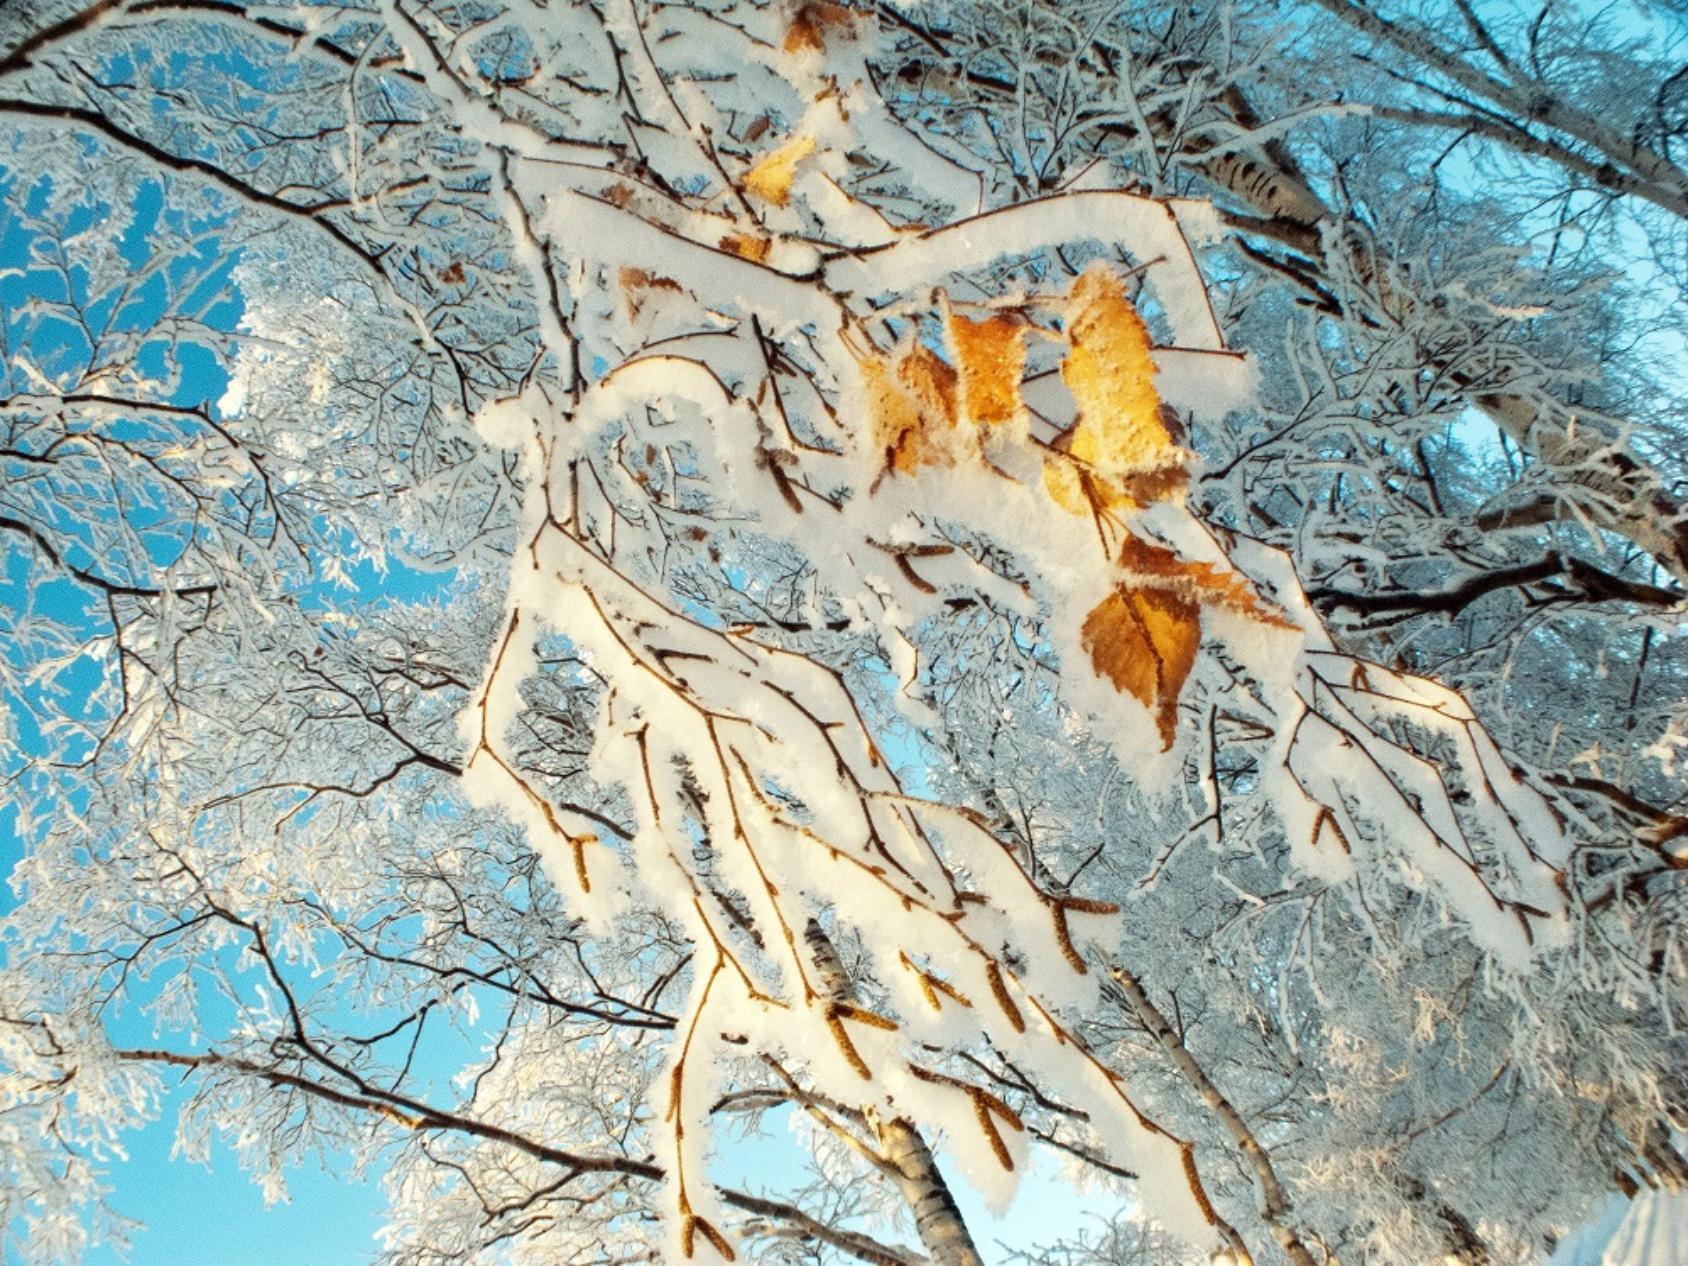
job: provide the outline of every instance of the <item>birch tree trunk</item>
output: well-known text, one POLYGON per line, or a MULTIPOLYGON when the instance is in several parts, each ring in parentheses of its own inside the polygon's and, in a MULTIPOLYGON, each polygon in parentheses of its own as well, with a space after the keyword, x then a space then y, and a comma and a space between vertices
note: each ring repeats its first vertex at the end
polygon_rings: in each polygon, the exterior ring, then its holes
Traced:
POLYGON ((1255 1175, 1259 1192, 1259 1213, 1287 1258, 1296 1266, 1317 1266, 1313 1257, 1290 1222, 1291 1201, 1278 1176, 1268 1153, 1237 1109, 1209 1077, 1164 1015, 1148 996, 1135 976, 1124 968, 1115 966, 1110 971, 1128 1006, 1147 1029, 1180 1074, 1234 1140, 1255 1175))
MULTIPOLYGON (((917 1233, 936 1266, 985 1266, 947 1183, 930 1149, 917 1128, 902 1116, 887 1120, 870 1119, 887 1175, 903 1196, 913 1214, 917 1233)), ((810 919, 803 933, 822 984, 835 1001, 855 1002, 858 994, 834 945, 818 921, 810 919)))
MULTIPOLYGON (((1475 402, 1503 434, 1523 451, 1562 473, 1589 496, 1573 509, 1563 499, 1544 496, 1487 513, 1478 525, 1490 529, 1531 524, 1583 515, 1595 526, 1631 541, 1652 556, 1678 580, 1688 582, 1688 507, 1643 463, 1594 427, 1578 428, 1571 414, 1547 399, 1494 390, 1477 396, 1475 402)), ((1287 245, 1294 253, 1280 271, 1298 286, 1332 279, 1329 251, 1340 253, 1342 267, 1371 284, 1385 297, 1400 296, 1378 272, 1364 244, 1314 190, 1281 146, 1269 144, 1231 149, 1200 161, 1200 171, 1222 188, 1248 204, 1260 219, 1229 215, 1229 223, 1241 233, 1262 235, 1287 245)), ((1225 98, 1243 129, 1261 123, 1242 92, 1233 90, 1225 98)), ((1403 323, 1412 319, 1410 306, 1391 314, 1362 314, 1403 323)), ((1468 385, 1471 380, 1454 365, 1438 365, 1457 384, 1468 385)))

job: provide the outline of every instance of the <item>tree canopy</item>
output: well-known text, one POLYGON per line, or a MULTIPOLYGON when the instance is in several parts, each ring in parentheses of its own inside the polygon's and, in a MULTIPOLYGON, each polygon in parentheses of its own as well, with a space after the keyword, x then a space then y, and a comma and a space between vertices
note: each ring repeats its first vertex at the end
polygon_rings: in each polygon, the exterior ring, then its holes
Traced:
POLYGON ((0 11, 0 337, 1 779, 20 849, 0 930, 0 1218, 8 1251, 45 1263, 128 1233, 103 1168, 180 1083, 179 1148, 198 1159, 221 1137, 271 1194, 301 1154, 384 1175, 384 1264, 725 1261, 961 1266, 999 1258, 964 1191, 999 1209, 1038 1165, 1115 1213, 1104 1230, 1051 1224, 1033 1262, 1537 1262, 1604 1197, 1687 1184, 1688 1050, 1684 423, 1688 88, 1680 3, 1520 8, 1471 0, 1208 0, 1172 7, 1121 0, 358 0, 17 0, 0 11))

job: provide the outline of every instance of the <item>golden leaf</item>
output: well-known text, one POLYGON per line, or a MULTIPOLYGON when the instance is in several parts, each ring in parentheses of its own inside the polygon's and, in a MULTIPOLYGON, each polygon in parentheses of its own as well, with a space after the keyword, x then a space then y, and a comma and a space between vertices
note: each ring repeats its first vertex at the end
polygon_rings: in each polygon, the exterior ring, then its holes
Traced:
POLYGON ((1110 678, 1118 689, 1127 691, 1156 713, 1164 749, 1170 748, 1175 734, 1177 697, 1194 663, 1201 636, 1200 614, 1204 606, 1222 606, 1270 626, 1293 629, 1295 625, 1264 601, 1245 576, 1210 563, 1187 561, 1165 547, 1126 533, 1116 558, 1123 578, 1117 591, 1090 612, 1081 630, 1081 642, 1098 671, 1110 678))
POLYGON ((1193 665, 1200 640, 1200 608, 1194 600, 1167 588, 1133 588, 1122 586, 1089 613, 1081 630, 1081 643, 1098 671, 1156 713, 1163 750, 1170 749, 1176 730, 1176 709, 1179 692, 1193 665))
POLYGON ((785 53, 795 53, 804 49, 825 51, 825 34, 828 29, 853 25, 855 14, 843 6, 821 0, 812 0, 798 9, 788 30, 783 45, 785 53))
POLYGON ((1025 333, 1022 321, 1010 315, 996 315, 978 321, 949 312, 945 326, 959 376, 960 412, 978 426, 1002 425, 1018 418, 1021 407, 1020 386, 1026 359, 1025 333))
POLYGON ((915 344, 899 355, 874 356, 861 362, 877 440, 884 453, 886 468, 910 475, 923 466, 953 464, 957 379, 955 371, 924 345, 915 344))
POLYGON ((1090 505, 1080 472, 1072 462, 1053 456, 1045 459, 1043 467, 1043 480, 1045 488, 1052 500, 1072 514, 1081 516, 1089 513, 1090 505))
POLYGON ((1044 486, 1050 497, 1070 513, 1080 516, 1136 507, 1141 503, 1128 494, 1125 484, 1120 480, 1107 477, 1083 464, 1074 461, 1058 452, 1045 457, 1043 469, 1044 486))
POLYGON ((1175 497, 1187 487, 1189 452, 1177 444, 1154 387, 1155 367, 1148 330, 1127 298, 1123 279, 1106 264, 1098 261, 1076 279, 1068 292, 1064 313, 1069 351, 1062 364, 1062 376, 1074 396, 1079 417, 1044 461, 1044 484, 1052 499, 1074 515, 1099 514, 1175 497))
POLYGON ((1206 605, 1222 606, 1270 625, 1283 628, 1295 628, 1289 620, 1262 600, 1250 582, 1238 572, 1222 570, 1212 563, 1186 561, 1167 548, 1128 534, 1122 542, 1117 560, 1129 584, 1144 582, 1163 586, 1206 605))
POLYGON ((1160 416, 1160 402, 1154 386, 1155 369, 1148 331, 1127 297, 1123 280, 1108 264, 1098 261, 1078 277, 1069 291, 1064 315, 1069 352, 1062 364, 1062 374, 1077 403, 1079 418, 1068 448, 1072 456, 1109 474, 1166 466, 1178 448, 1160 416))
POLYGON ((782 207, 788 204, 792 185, 798 164, 815 149, 814 138, 798 134, 762 157, 744 177, 744 189, 764 201, 782 207))
POLYGON ((765 262, 770 252, 771 244, 769 239, 736 232, 725 235, 719 240, 719 248, 755 263, 765 262))

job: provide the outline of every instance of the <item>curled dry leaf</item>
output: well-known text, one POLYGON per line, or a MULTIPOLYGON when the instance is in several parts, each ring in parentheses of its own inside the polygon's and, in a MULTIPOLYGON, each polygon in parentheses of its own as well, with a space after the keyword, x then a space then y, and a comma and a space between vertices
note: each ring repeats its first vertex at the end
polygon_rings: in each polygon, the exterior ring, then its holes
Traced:
POLYGON ((770 253, 771 243, 770 239, 734 232, 726 235, 720 239, 719 245, 721 249, 756 263, 764 262, 770 253))
POLYGON ((1118 564, 1128 583, 1154 585, 1166 588, 1208 606, 1221 606, 1276 627, 1291 629, 1295 626, 1261 598, 1250 582, 1239 573, 1223 570, 1211 563, 1186 561, 1165 547, 1128 534, 1122 542, 1117 558, 1118 564))
POLYGON ((653 296, 658 292, 683 293, 683 289, 675 280, 633 267, 621 267, 619 275, 620 285, 630 318, 636 319, 653 296))

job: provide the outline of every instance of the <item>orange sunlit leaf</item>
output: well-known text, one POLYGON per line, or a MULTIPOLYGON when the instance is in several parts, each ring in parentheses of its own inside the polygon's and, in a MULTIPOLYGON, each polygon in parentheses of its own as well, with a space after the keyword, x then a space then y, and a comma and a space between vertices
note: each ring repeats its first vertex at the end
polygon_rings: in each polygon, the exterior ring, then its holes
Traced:
POLYGON ((1120 545, 1117 560, 1121 578, 1118 589, 1089 613, 1081 632, 1081 643, 1099 672, 1155 712, 1164 748, 1170 748, 1175 735, 1177 698, 1194 663, 1201 636, 1201 615, 1204 608, 1222 607, 1280 629, 1294 627, 1283 615, 1267 604, 1244 576, 1211 563, 1186 561, 1171 549, 1128 533, 1120 545))
POLYGON ((747 260, 758 263, 764 262, 770 253, 771 243, 769 239, 735 232, 728 234, 721 238, 719 244, 720 248, 747 260))
POLYGON ((1051 498, 1069 512, 1076 515, 1107 514, 1120 510, 1136 508, 1145 501, 1161 498, 1133 496, 1137 481, 1128 481, 1104 475, 1086 464, 1074 461, 1058 449, 1045 457, 1043 471, 1044 486, 1051 498))
POLYGON ((910 475, 924 466, 953 464, 955 457, 955 430, 957 414, 957 376, 954 370, 929 349, 916 343, 900 354, 871 357, 861 364, 878 445, 884 454, 887 469, 910 475))
POLYGON ((1177 447, 1161 418, 1148 330, 1128 299, 1123 279, 1108 264, 1097 262, 1077 278, 1069 291, 1064 315, 1069 351, 1062 365, 1062 375, 1078 406, 1079 420, 1069 447, 1073 456, 1109 472, 1162 467, 1177 447))
POLYGON ((1178 496, 1187 488, 1189 453, 1176 442, 1154 386, 1155 364, 1148 330, 1128 299, 1124 280, 1108 265, 1099 261, 1076 278, 1063 306, 1068 352, 1060 369, 1077 407, 1077 421, 1045 459, 1044 484, 1052 499, 1074 515, 1090 515, 1132 508, 1178 496))
POLYGON ((1024 323, 1010 315, 994 315, 978 321, 949 312, 946 327, 959 377, 961 414, 980 427, 1006 424, 1018 418, 1021 408, 1020 386, 1026 359, 1024 323))
POLYGON ((744 189, 763 201, 781 207, 788 205, 792 185, 798 164, 815 149, 814 139, 806 135, 799 135, 791 138, 761 158, 744 177, 744 189))
POLYGON ((1087 515, 1092 508, 1079 467, 1058 455, 1046 457, 1043 468, 1043 479, 1045 488, 1052 500, 1070 513, 1076 515, 1087 515))
POLYGON ((1157 588, 1134 589, 1122 587, 1091 611, 1082 627, 1081 640, 1097 670, 1155 712, 1164 750, 1171 747, 1176 728, 1176 706, 1180 690, 1195 661, 1200 639, 1200 609, 1195 601, 1170 590, 1157 588))
POLYGON ((1212 563, 1186 561, 1167 548, 1128 534, 1122 541, 1117 559, 1127 585, 1156 585, 1192 599, 1204 606, 1221 606, 1273 626, 1287 628, 1295 627, 1284 616, 1263 601, 1251 583, 1238 572, 1222 570, 1212 563))
POLYGON ((783 45, 785 53, 794 53, 805 50, 825 51, 826 35, 829 30, 850 30, 853 26, 856 16, 849 8, 822 0, 813 0, 799 7, 787 32, 783 45))

